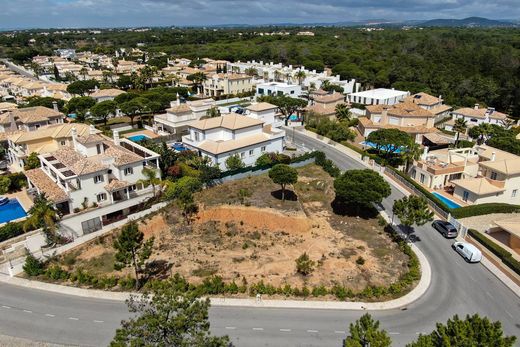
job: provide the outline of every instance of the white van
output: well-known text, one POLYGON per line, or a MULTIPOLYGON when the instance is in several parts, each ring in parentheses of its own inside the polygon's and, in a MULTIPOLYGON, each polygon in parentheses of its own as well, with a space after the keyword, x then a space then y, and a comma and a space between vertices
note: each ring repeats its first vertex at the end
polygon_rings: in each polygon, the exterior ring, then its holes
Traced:
POLYGON ((471 244, 466 242, 457 242, 453 243, 452 248, 458 253, 468 262, 472 263, 476 263, 480 262, 482 258, 482 254, 480 250, 478 248, 471 244))

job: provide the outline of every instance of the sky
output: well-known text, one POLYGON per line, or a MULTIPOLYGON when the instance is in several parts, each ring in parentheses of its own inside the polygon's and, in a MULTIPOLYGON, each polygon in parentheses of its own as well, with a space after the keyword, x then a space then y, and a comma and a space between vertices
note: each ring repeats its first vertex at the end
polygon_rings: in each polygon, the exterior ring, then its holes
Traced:
POLYGON ((0 28, 47 28, 110 27, 175 26, 230 24, 318 23, 379 19, 399 20, 445 18, 463 18, 471 16, 478 16, 495 19, 520 19, 520 0, 261 0, 257 1, 251 0, 0 0, 0 28))

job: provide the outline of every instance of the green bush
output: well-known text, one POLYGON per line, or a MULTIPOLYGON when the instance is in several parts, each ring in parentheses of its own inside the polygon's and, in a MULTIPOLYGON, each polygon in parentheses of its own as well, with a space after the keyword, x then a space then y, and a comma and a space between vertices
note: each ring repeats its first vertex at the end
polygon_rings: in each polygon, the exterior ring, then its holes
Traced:
POLYGON ((36 276, 38 276, 44 273, 44 263, 42 262, 31 254, 28 254, 26 258, 25 263, 23 266, 23 269, 26 274, 31 277, 36 276))
POLYGON ((18 236, 24 233, 23 227, 23 223, 21 222, 8 222, 8 223, 1 227, 0 228, 0 242, 4 241, 11 238, 18 236))
POLYGON ((325 153, 319 151, 315 153, 315 164, 319 166, 332 177, 338 177, 341 173, 340 169, 329 159, 327 159, 325 153))
POLYGON ((467 206, 451 210, 452 215, 456 218, 464 218, 495 213, 511 213, 520 212, 520 205, 513 205, 502 203, 487 203, 483 204, 467 206))
POLYGON ((520 262, 513 258, 512 254, 503 248, 499 245, 477 231, 473 229, 468 229, 468 234, 494 254, 501 259, 504 264, 505 264, 518 274, 520 275, 520 262))

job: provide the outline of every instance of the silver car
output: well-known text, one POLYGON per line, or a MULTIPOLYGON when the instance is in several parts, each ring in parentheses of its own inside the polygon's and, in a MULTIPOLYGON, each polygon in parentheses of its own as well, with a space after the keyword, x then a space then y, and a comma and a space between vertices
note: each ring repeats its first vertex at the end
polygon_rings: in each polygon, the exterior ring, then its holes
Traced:
POLYGON ((458 234, 457 230, 453 225, 448 222, 440 220, 436 220, 432 223, 432 227, 441 233, 444 237, 449 238, 456 238, 458 234))

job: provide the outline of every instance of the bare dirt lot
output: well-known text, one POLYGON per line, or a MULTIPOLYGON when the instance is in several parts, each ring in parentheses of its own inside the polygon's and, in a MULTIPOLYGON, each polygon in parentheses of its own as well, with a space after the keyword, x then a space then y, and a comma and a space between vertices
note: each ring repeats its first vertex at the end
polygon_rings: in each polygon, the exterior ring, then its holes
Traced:
MULTIPOLYGON (((208 189, 198 194, 199 211, 190 225, 186 225, 178 210, 172 206, 140 223, 140 229, 147 238, 155 236, 154 252, 150 260, 169 264, 168 274, 179 273, 193 283, 200 283, 208 276, 219 275, 226 281, 254 283, 261 281, 276 286, 288 284, 292 286, 331 286, 339 284, 354 290, 361 290, 368 285, 378 286, 387 285, 398 280, 399 276, 406 272, 408 259, 390 239, 379 224, 378 217, 364 218, 334 214, 330 205, 333 198, 332 178, 314 164, 299 169, 299 182, 290 188, 294 193, 288 195, 292 200, 283 202, 276 197, 279 186, 273 184, 267 175, 247 178, 208 189), (317 263, 315 269, 308 277, 296 273, 295 260, 305 252, 317 263)), ((112 247, 112 234, 86 244, 64 256, 61 262, 70 270, 80 267, 96 274, 123 274, 113 270, 114 254, 112 247)))

